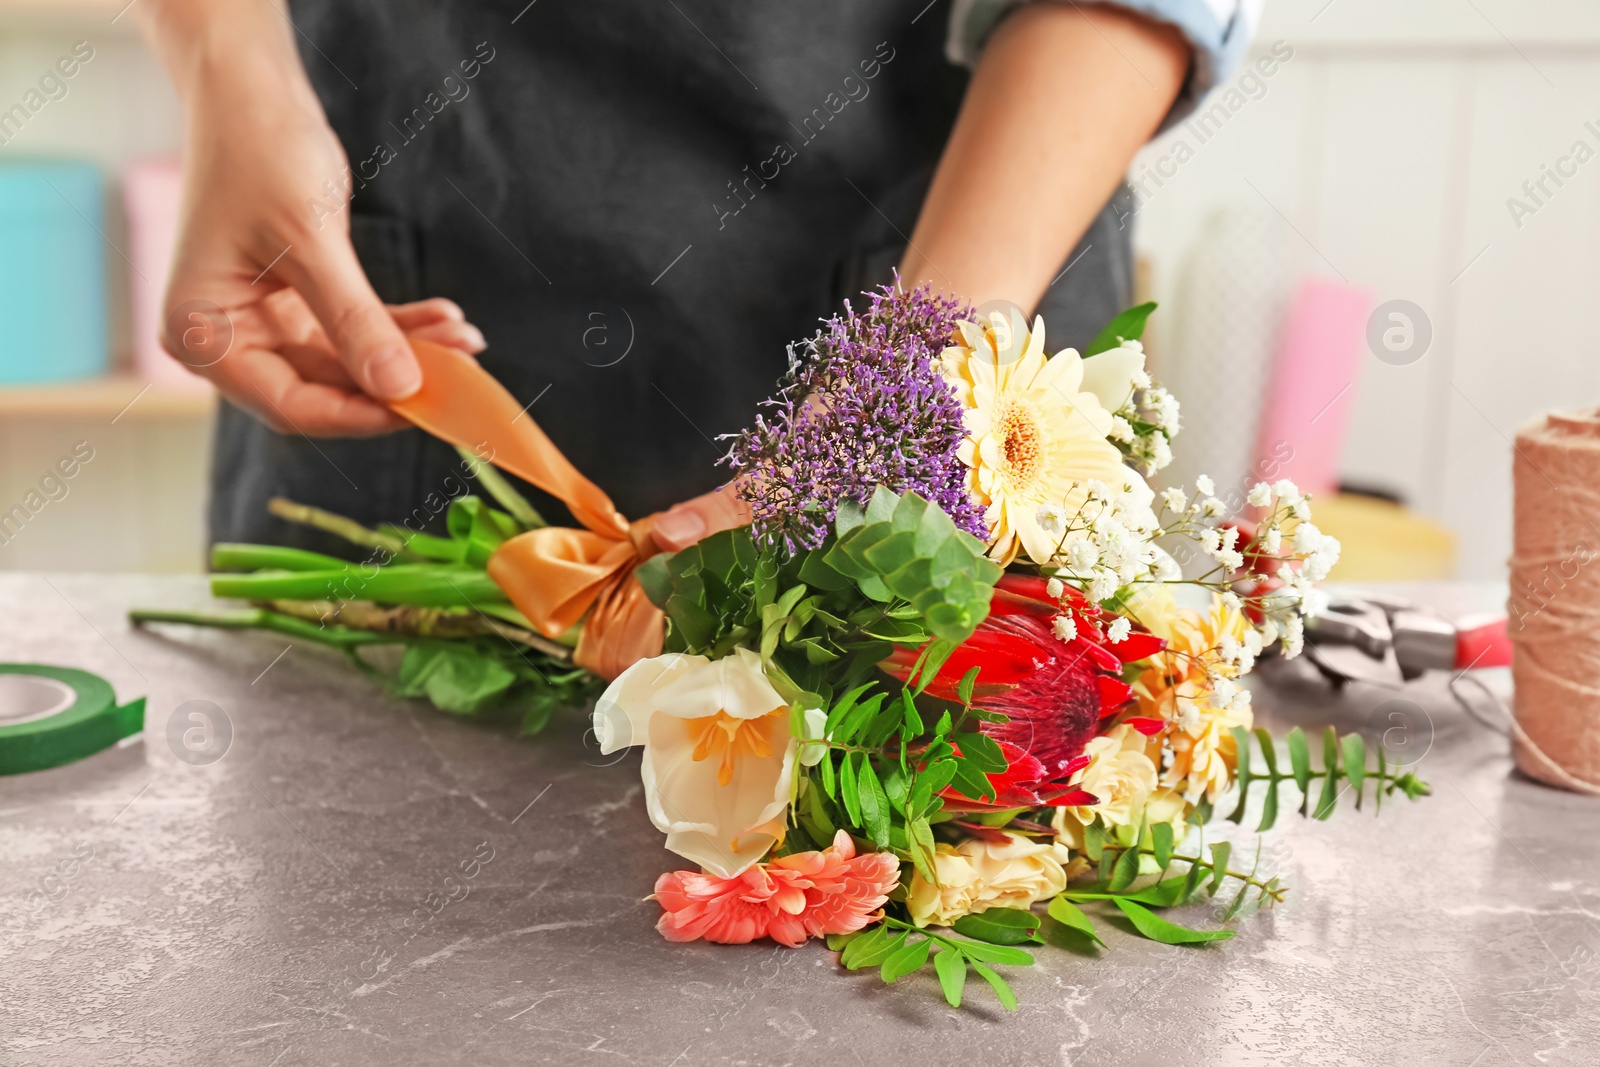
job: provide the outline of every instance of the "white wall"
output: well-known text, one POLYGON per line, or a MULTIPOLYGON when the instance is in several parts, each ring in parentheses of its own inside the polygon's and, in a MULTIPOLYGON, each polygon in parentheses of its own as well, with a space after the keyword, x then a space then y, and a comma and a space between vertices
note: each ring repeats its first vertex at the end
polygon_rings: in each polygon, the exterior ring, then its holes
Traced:
MULTIPOLYGON (((1600 302, 1600 3, 1569 0, 1271 0, 1257 45, 1259 52, 1285 41, 1294 53, 1243 108, 1142 205, 1135 234, 1141 253, 1151 259, 1153 297, 1171 305, 1181 285, 1182 265, 1208 215, 1222 206, 1279 214, 1285 241, 1305 272, 1343 277, 1372 291, 1376 302, 1403 297, 1421 306, 1433 324, 1433 346, 1418 363, 1395 367, 1368 357, 1357 382, 1342 471, 1346 480, 1398 489, 1413 506, 1451 526, 1460 541, 1462 577, 1500 577, 1509 548, 1511 445, 1516 426, 1548 409, 1600 403, 1600 362, 1593 350, 1589 317, 1600 302), (1582 139, 1598 154, 1532 213, 1514 223, 1506 201, 1533 179, 1582 139)), ((1135 179, 1188 135, 1181 127, 1147 148, 1131 171, 1135 179)))

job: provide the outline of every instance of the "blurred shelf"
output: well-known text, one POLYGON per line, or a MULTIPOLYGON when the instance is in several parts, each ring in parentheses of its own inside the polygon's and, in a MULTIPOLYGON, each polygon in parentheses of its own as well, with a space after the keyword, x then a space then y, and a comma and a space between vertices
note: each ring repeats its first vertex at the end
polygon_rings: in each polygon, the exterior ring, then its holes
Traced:
POLYGON ((130 375, 116 375, 99 379, 43 385, 0 385, 0 419, 20 419, 75 417, 104 417, 110 420, 203 419, 210 416, 215 406, 215 396, 210 390, 182 389, 150 382, 130 375))

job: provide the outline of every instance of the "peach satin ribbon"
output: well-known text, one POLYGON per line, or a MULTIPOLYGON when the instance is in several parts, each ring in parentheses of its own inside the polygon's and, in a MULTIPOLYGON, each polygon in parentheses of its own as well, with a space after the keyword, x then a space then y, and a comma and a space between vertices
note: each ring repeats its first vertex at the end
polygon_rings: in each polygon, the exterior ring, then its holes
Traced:
POLYGON ((547 527, 520 534, 501 545, 488 561, 487 572, 540 633, 554 638, 587 617, 573 660, 609 680, 640 659, 661 654, 665 621, 632 575, 637 565, 659 551, 649 534, 653 516, 630 524, 601 489, 578 472, 507 390, 473 360, 450 348, 421 340, 410 341, 423 370, 423 386, 414 396, 389 404, 393 410, 435 436, 475 452, 564 502, 584 529, 547 527))

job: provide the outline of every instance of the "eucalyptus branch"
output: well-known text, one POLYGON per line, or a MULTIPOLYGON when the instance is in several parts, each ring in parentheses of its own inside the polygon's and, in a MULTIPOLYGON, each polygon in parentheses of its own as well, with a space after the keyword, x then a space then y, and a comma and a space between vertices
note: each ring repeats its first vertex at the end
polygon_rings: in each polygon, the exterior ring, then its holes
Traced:
POLYGON ((1400 766, 1390 763, 1382 746, 1377 749, 1373 766, 1368 766, 1365 740, 1358 734, 1348 734, 1341 738, 1331 726, 1324 732, 1323 767, 1312 769, 1308 742, 1302 729, 1295 727, 1284 737, 1290 764, 1288 772, 1280 771, 1275 743, 1264 727, 1248 732, 1237 726, 1232 732, 1236 743, 1239 802, 1228 821, 1242 823, 1253 783, 1266 782, 1259 832, 1270 828, 1276 820, 1279 808, 1279 786, 1286 781, 1294 782, 1303 797, 1298 813, 1321 820, 1330 817, 1342 793, 1341 781, 1354 788, 1356 810, 1360 809, 1367 781, 1373 781, 1375 806, 1381 809, 1382 799, 1399 791, 1412 800, 1432 793, 1427 783, 1411 772, 1397 773, 1400 766), (1252 732, 1259 746, 1266 773, 1257 773, 1252 765, 1250 740, 1252 732), (1321 788, 1313 807, 1310 786, 1313 781, 1321 781, 1321 788))

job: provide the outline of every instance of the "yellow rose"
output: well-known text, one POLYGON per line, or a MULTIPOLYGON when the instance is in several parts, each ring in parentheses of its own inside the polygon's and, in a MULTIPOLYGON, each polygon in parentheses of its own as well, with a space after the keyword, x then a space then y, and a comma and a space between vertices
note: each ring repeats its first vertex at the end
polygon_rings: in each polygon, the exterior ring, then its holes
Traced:
POLYGON ((939 844, 934 860, 937 885, 925 881, 920 872, 914 875, 907 899, 909 913, 916 925, 949 925, 962 916, 996 907, 1024 908, 1063 891, 1069 879, 1087 868, 1082 858, 1072 858, 1065 847, 1057 843, 1040 843, 1018 835, 1006 834, 1004 843, 972 838, 956 846, 939 844))
POLYGON ((1150 742, 1131 725, 1123 724, 1089 741, 1083 750, 1091 762, 1071 780, 1073 785, 1097 797, 1097 804, 1058 808, 1054 820, 1055 829, 1078 848, 1082 847, 1081 828, 1099 816, 1108 829, 1123 826, 1136 826, 1143 819, 1146 804, 1158 785, 1157 766, 1146 752, 1150 742))

